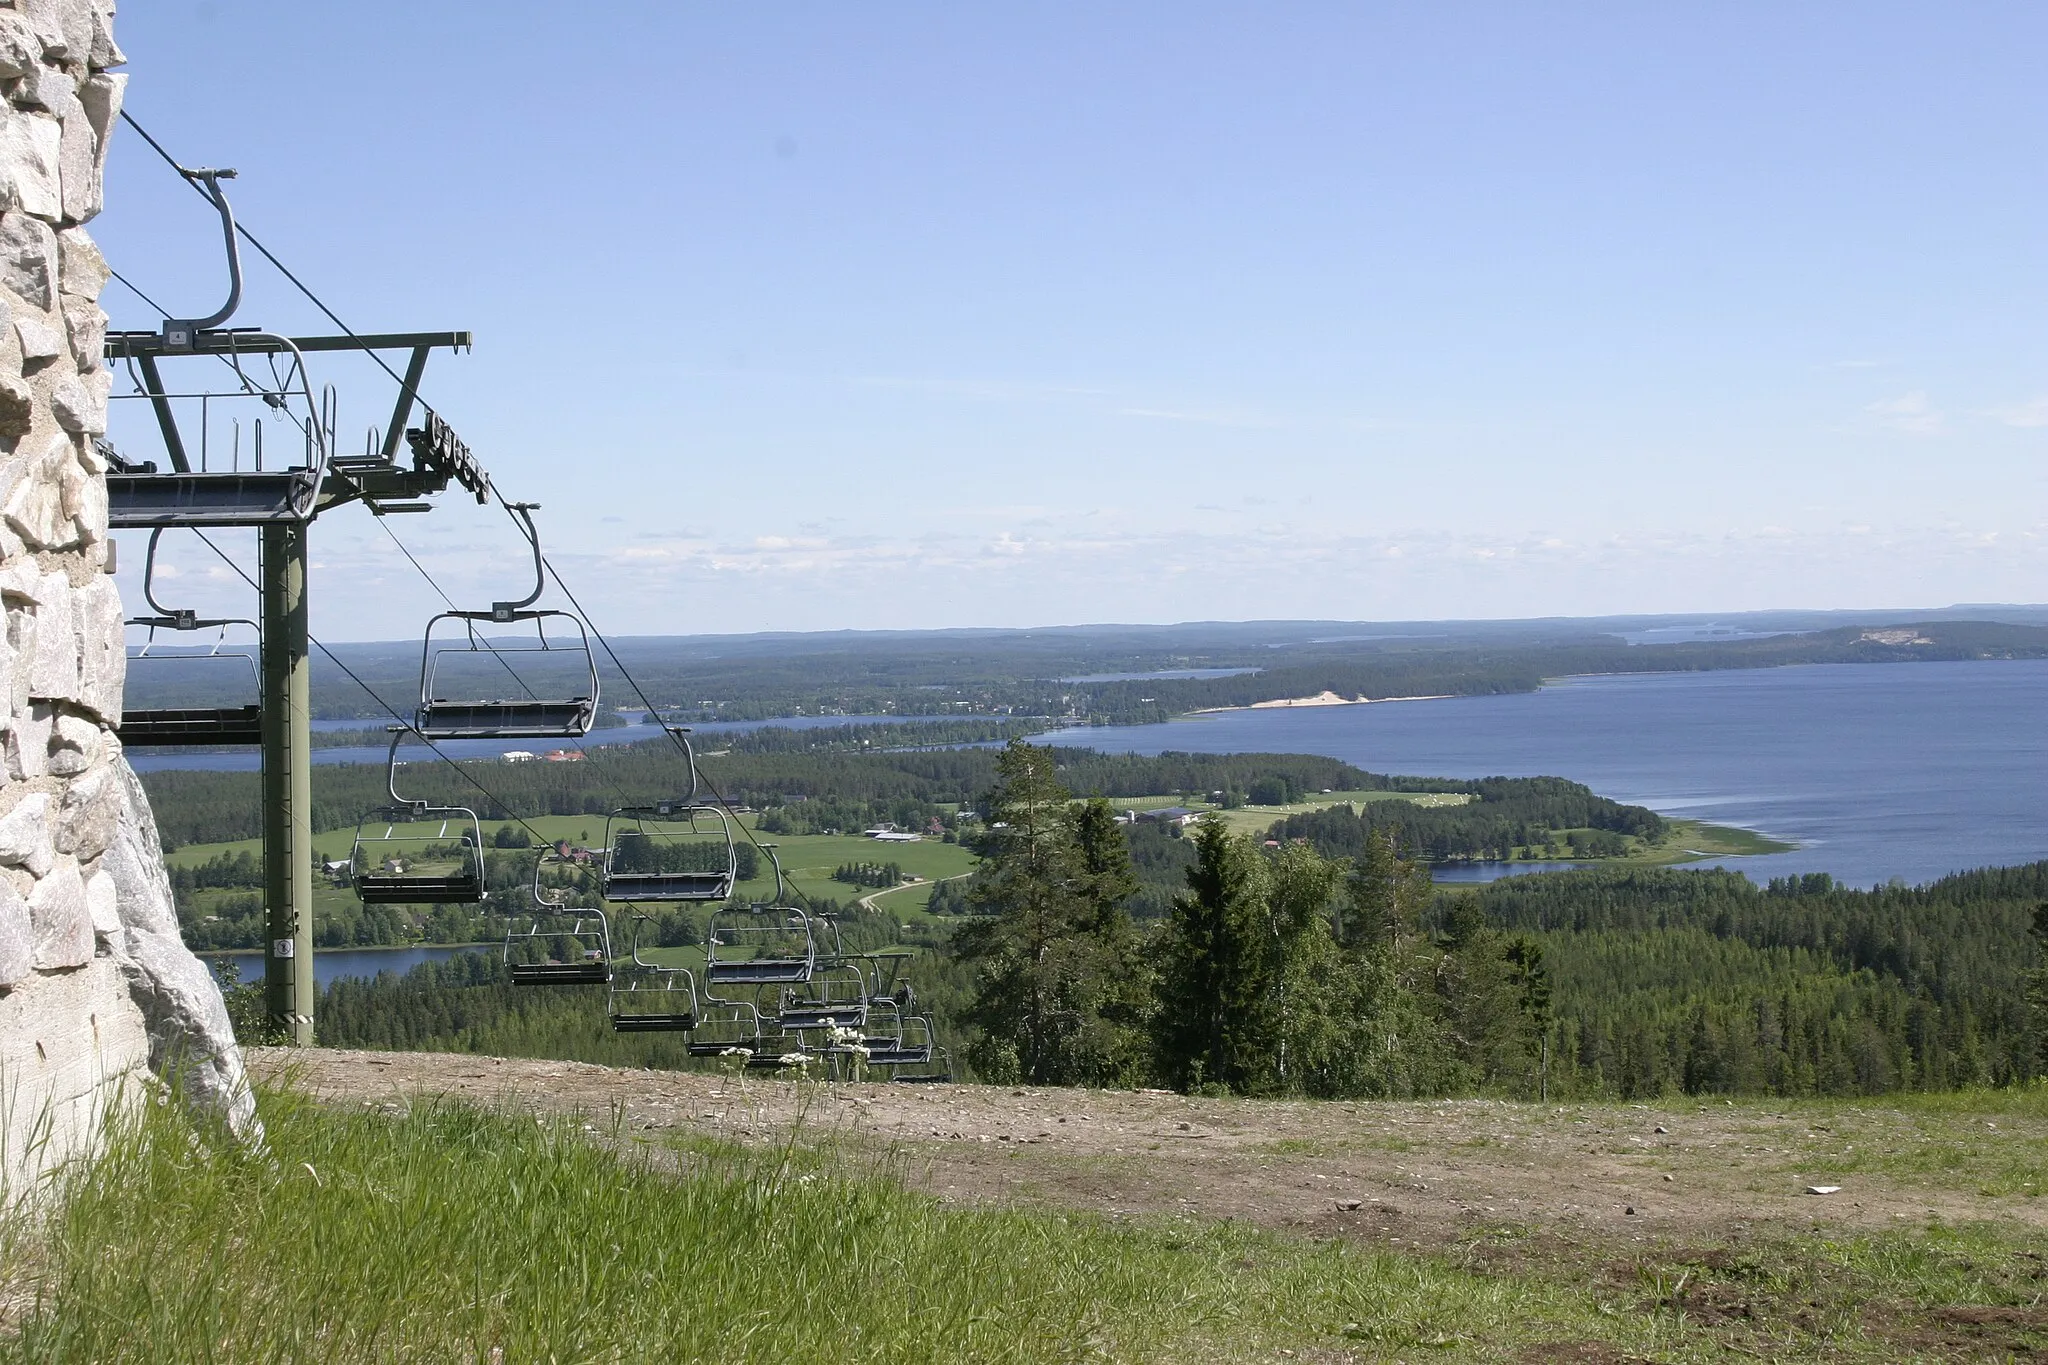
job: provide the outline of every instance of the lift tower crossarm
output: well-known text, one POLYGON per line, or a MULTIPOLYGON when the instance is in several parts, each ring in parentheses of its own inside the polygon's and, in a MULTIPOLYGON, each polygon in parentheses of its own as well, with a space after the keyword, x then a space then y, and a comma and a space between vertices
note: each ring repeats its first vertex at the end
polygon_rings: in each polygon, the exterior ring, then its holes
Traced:
MULTIPOLYGON (((108 359, 170 354, 255 354, 280 353, 288 349, 279 342, 255 339, 239 328, 199 332, 190 348, 166 348, 159 333, 152 331, 111 331, 107 334, 105 354, 108 359)), ((465 350, 472 345, 472 333, 465 331, 323 336, 290 338, 290 345, 303 352, 363 351, 446 347, 465 350)))

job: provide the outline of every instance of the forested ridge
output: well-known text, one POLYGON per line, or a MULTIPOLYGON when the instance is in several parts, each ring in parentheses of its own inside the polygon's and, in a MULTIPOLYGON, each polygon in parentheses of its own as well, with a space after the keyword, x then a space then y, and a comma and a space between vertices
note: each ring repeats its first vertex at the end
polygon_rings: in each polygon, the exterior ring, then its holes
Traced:
MULTIPOLYGON (((959 638, 799 637, 776 641, 625 640, 614 642, 639 688, 601 659, 602 693, 612 703, 638 707, 642 695, 671 720, 738 721, 805 715, 885 716, 895 718, 1039 718, 1047 728, 1061 724, 1143 723, 1196 710, 1336 692, 1344 697, 1465 696, 1532 691, 1546 679, 1581 674, 1743 669, 1799 664, 2048 657, 2048 628, 1987 621, 1910 619, 1753 638, 1631 645, 1586 623, 1530 623, 1518 630, 1452 624, 1420 633, 1318 634, 1315 623, 1165 628, 1157 631, 973 632, 959 638), (1242 669, 1228 677, 1104 679, 1099 675, 1193 669, 1242 669)), ((418 697, 418 645, 338 645, 337 652, 372 691, 366 692, 324 657, 313 664, 318 715, 377 724, 410 712, 418 697)), ((246 675, 187 668, 135 669, 130 692, 135 704, 225 704, 211 689, 247 687, 246 675)))

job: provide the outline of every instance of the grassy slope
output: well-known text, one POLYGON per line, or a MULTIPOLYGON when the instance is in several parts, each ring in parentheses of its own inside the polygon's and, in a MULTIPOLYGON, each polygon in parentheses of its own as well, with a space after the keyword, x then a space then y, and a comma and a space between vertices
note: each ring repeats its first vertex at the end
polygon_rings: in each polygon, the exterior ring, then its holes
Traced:
MULTIPOLYGON (((1398 1252, 1181 1218, 1134 1226, 1062 1212, 956 1208, 914 1192, 854 1154, 808 1147, 797 1134, 752 1151, 697 1137, 660 1147, 604 1124, 496 1116, 447 1101, 328 1111, 288 1092, 263 1096, 272 1151, 246 1159, 218 1142, 194 1144, 174 1108, 157 1109, 83 1180, 41 1243, 18 1221, 4 1246, 12 1329, 0 1335, 0 1359, 159 1362, 196 1359, 445 1360, 995 1361, 1324 1359, 1437 1359, 1722 1360, 2009 1358, 2048 1343, 2039 1309, 2040 1237, 2008 1224, 1745 1241, 1738 1247, 1635 1248, 1565 1243, 1531 1255, 1502 1255, 1487 1237, 1437 1253, 1398 1252)), ((2039 1096, 1944 1096, 1915 1110, 1923 1139, 1983 1130, 2014 1103, 2040 1107, 2039 1096)), ((1855 1113, 1852 1106, 1813 1106, 1816 1124, 1855 1113)))

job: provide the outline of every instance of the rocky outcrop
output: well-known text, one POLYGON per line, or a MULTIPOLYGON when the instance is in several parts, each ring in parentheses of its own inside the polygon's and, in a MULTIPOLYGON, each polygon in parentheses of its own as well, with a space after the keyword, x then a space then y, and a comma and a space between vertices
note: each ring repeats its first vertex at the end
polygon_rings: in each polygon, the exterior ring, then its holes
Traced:
POLYGON ((107 1111, 138 1085, 145 1067, 179 1079, 187 1096, 243 1133, 255 1134, 253 1107, 217 988, 180 941, 153 819, 117 740, 125 667, 121 603, 109 570, 105 469, 92 440, 104 432, 111 377, 100 356, 107 321, 97 302, 108 268, 83 227, 100 209, 106 145, 124 93, 109 0, 0 0, 0 452, 0 932, 0 1175, 9 1199, 30 1190, 51 1167, 91 1147, 107 1111))
POLYGON ((253 1097, 220 991, 208 970, 182 942, 158 836, 141 784, 123 760, 110 771, 110 782, 119 790, 118 814, 111 843, 101 859, 105 911, 95 914, 95 924, 141 1013, 148 1041, 148 1064, 154 1072, 173 1081, 195 1106, 226 1121, 233 1132, 253 1139, 259 1134, 253 1097))

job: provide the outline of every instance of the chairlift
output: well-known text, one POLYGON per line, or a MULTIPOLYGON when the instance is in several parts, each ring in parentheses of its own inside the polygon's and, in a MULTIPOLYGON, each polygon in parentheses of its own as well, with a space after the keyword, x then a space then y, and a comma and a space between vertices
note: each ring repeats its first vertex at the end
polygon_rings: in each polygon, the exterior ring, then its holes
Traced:
POLYGON ((688 1055, 705 1058, 741 1056, 747 1062, 763 1052, 764 1024, 758 1009, 751 1002, 714 1000, 707 997, 699 1006, 696 1024, 686 1045, 688 1055))
POLYGON ((261 743, 260 673, 250 647, 260 643, 260 629, 254 621, 242 618, 201 618, 195 610, 165 608, 153 595, 153 573, 162 528, 152 529, 144 564, 143 595, 155 614, 130 618, 124 625, 148 629, 147 641, 127 654, 131 680, 137 662, 219 665, 241 663, 249 669, 249 694, 258 699, 235 707, 172 707, 124 708, 118 731, 125 747, 134 748, 179 745, 252 745, 261 743), (155 653, 160 630, 175 635, 215 631, 214 641, 199 652, 155 653), (228 631, 243 626, 255 639, 229 648, 228 631))
POLYGON ((871 1002, 885 1002, 906 1012, 913 1012, 914 991, 902 972, 913 955, 909 950, 889 949, 854 955, 849 959, 859 964, 866 975, 867 993, 871 1002))
POLYGON ((392 725, 386 782, 393 804, 366 814, 359 823, 351 855, 351 881, 364 904, 480 904, 487 898, 480 819, 472 809, 404 798, 396 792, 397 749, 410 727, 392 725), (422 825, 437 825, 433 833, 419 832, 422 825))
POLYGON ((545 588, 545 567, 531 513, 537 504, 515 503, 507 505, 531 545, 536 579, 532 591, 521 600, 496 602, 487 610, 450 609, 430 619, 423 644, 420 701, 413 728, 425 739, 577 738, 588 734, 595 721, 600 683, 587 629, 579 616, 565 610, 533 608, 545 588), (491 637, 480 628, 488 624, 531 627, 533 636, 491 637), (522 694, 515 697, 474 695, 510 681, 522 694), (538 687, 571 695, 541 696, 533 688, 538 687), (549 625, 572 627, 549 634, 549 625))
POLYGON ((612 979, 608 996, 608 1013, 615 1032, 695 1032, 699 1022, 698 1003, 694 976, 687 968, 656 963, 643 956, 641 938, 643 930, 652 923, 652 917, 637 911, 633 916, 633 934, 628 962, 612 979))
POLYGON ((226 303, 205 318, 166 320, 160 333, 119 333, 108 336, 107 354, 127 362, 134 391, 113 397, 149 400, 161 433, 170 470, 160 471, 153 461, 126 460, 104 440, 99 446, 110 458, 106 479, 111 527, 248 526, 309 520, 316 512, 330 461, 334 406, 332 388, 324 388, 317 404, 301 347, 291 339, 257 329, 223 327, 240 305, 242 280, 233 214, 220 182, 235 177, 232 169, 178 169, 203 191, 221 218, 231 285, 226 303), (242 466, 238 425, 232 456, 223 469, 212 457, 208 439, 214 403, 254 398, 296 431, 297 463, 265 465, 262 421, 255 423, 253 465, 242 466), (226 359, 236 381, 232 388, 172 392, 166 388, 157 362, 164 357, 205 356, 226 359), (195 470, 171 404, 195 399, 201 407, 199 465, 195 470), (265 380, 243 361, 264 358, 272 371, 265 380))
POLYGON ((808 981, 816 969, 816 950, 811 918, 798 908, 780 906, 727 907, 711 914, 706 936, 706 982, 713 986, 739 985, 743 986, 799 984, 808 981))
POLYGON ((831 1029, 859 1030, 866 1024, 869 1005, 865 976, 855 964, 842 962, 817 967, 802 981, 785 988, 778 1013, 785 1029, 796 1031, 831 1029))
POLYGON ((903 1033, 897 1049, 870 1050, 867 1061, 870 1067, 883 1069, 890 1083, 911 1084, 944 1084, 953 1080, 950 1056, 946 1049, 935 1044, 933 1027, 929 1016, 904 1016, 903 1033))
POLYGON ((747 1069, 763 1071, 784 1071, 825 1060, 825 1055, 801 1033, 793 1032, 764 1020, 755 1050, 746 1062, 747 1069))
POLYGON ((575 985, 606 984, 612 977, 612 951, 609 920, 601 908, 571 906, 568 888, 547 885, 544 872, 550 863, 566 861, 545 851, 536 861, 531 893, 534 909, 528 913, 508 914, 504 956, 511 982, 516 985, 575 985))

